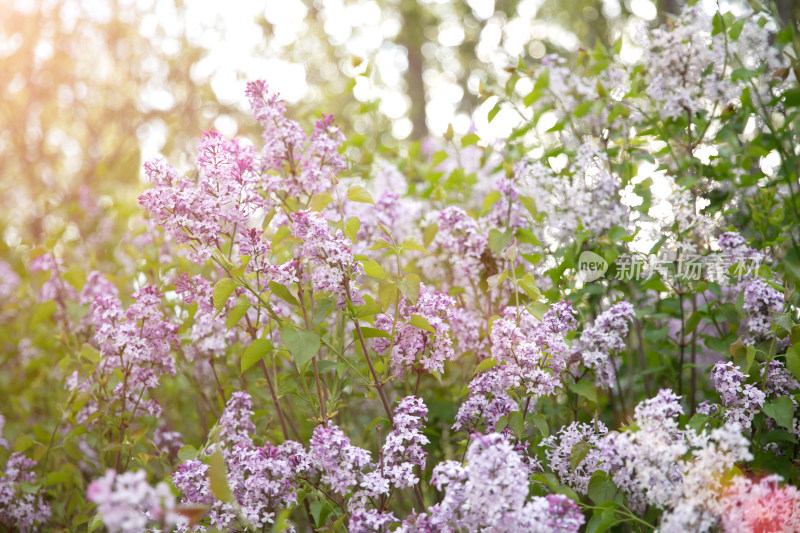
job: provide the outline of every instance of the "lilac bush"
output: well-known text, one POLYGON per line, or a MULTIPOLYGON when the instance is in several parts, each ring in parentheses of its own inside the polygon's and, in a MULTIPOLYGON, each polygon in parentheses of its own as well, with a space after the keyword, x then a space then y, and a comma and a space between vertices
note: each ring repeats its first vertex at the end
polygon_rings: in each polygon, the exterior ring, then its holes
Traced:
POLYGON ((254 137, 228 138, 216 131, 203 132, 192 162, 147 161, 142 171, 149 182, 125 231, 130 231, 109 265, 60 244, 27 248, 0 263, 0 330, 9 339, 2 384, 12 393, 0 406, 0 518, 4 531, 116 531, 547 532, 795 532, 800 528, 800 296, 800 207, 797 196, 799 86, 795 33, 769 11, 709 14, 696 2, 668 25, 639 31, 635 61, 618 45, 512 65, 480 90, 491 123, 501 110, 513 110, 521 119, 506 138, 493 143, 475 133, 428 140, 354 162, 357 136, 340 128, 331 114, 305 125, 263 80, 246 84, 254 137))

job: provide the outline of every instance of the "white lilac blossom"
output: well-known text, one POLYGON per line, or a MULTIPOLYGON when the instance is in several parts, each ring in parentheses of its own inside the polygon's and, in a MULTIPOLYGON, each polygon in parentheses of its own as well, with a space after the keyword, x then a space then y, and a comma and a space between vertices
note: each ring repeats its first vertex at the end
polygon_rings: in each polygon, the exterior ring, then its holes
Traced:
POLYGON ((5 301, 11 299, 20 283, 21 278, 6 261, 0 260, 0 301, 5 301))
POLYGON ((119 474, 112 470, 108 470, 104 477, 95 480, 87 487, 87 499, 97 505, 97 511, 109 533, 139 533, 162 524, 172 526, 178 525, 186 520, 175 512, 176 503, 175 498, 167 484, 162 482, 153 487, 147 481, 145 471, 127 472, 119 474))
POLYGON ((44 491, 31 492, 23 489, 22 484, 36 485, 37 477, 33 470, 37 463, 20 452, 15 452, 8 457, 3 474, 0 478, 0 522, 12 530, 31 532, 39 531, 41 527, 47 524, 51 516, 51 508, 45 497, 44 491))
POLYGON ((406 533, 462 530, 500 533, 508 531, 529 531, 537 533, 576 533, 584 522, 580 508, 564 495, 535 496, 529 499, 528 472, 519 454, 507 438, 500 434, 491 433, 486 435, 474 436, 466 455, 466 467, 455 461, 445 461, 434 468, 431 484, 444 493, 442 501, 428 509, 426 515, 411 515, 398 530, 406 533))
POLYGON ((564 427, 556 434, 543 439, 542 446, 546 448, 545 452, 550 468, 564 484, 568 485, 580 493, 586 493, 591 475, 598 470, 606 470, 607 466, 602 463, 601 455, 598 445, 602 438, 608 431, 605 425, 598 420, 596 423, 586 423, 574 422, 564 427), (573 468, 571 464, 572 450, 579 442, 589 446, 588 451, 580 462, 573 468))
POLYGON ((597 384, 606 387, 613 388, 616 375, 616 366, 613 359, 614 355, 625 349, 625 338, 628 333, 630 324, 635 318, 633 307, 630 303, 622 301, 615 304, 610 308, 599 315, 591 326, 585 328, 580 337, 579 341, 573 345, 574 352, 579 354, 585 365, 593 370, 597 384))
POLYGON ((350 517, 348 531, 351 533, 383 533, 387 532, 390 525, 397 523, 397 519, 391 512, 387 513, 383 513, 373 509, 367 510, 359 508, 354 510, 350 517))
POLYGON ((784 300, 783 294, 765 282, 760 280, 753 280, 746 285, 744 289, 744 304, 742 309, 748 315, 748 320, 747 325, 750 332, 757 337, 762 337, 769 334, 771 323, 771 313, 779 313, 783 310, 784 300))
POLYGON ((715 390, 720 394, 722 405, 726 407, 725 419, 735 421, 746 427, 750 426, 755 415, 764 404, 766 394, 755 385, 745 383, 745 375, 731 362, 720 362, 716 363, 711 371, 711 377, 715 390))
POLYGON ((302 241, 302 245, 298 247, 297 252, 315 291, 329 291, 337 297, 337 305, 341 310, 350 296, 354 305, 364 304, 359 292, 351 285, 352 280, 363 272, 362 264, 354 259, 351 243, 339 229, 333 232, 323 214, 307 211, 300 211, 291 214, 293 235, 302 241))
POLYGON ((391 348, 392 373, 400 377, 408 368, 416 372, 443 373, 445 361, 454 359, 449 320, 456 301, 446 293, 427 288, 424 284, 420 284, 418 299, 414 304, 403 296, 399 304, 398 322, 393 329, 393 318, 385 314, 378 315, 375 320, 375 327, 391 334, 394 329, 394 341, 384 338, 375 338, 374 349, 379 353, 391 348), (433 330, 432 332, 414 325, 413 320, 414 315, 422 317, 433 330))
POLYGON ((450 206, 440 212, 438 218, 438 231, 434 240, 435 244, 449 256, 449 261, 453 269, 456 282, 468 279, 481 269, 481 259, 487 249, 488 240, 478 225, 477 221, 459 207, 450 206))
POLYGON ((781 396, 793 396, 800 387, 800 383, 796 380, 786 367, 782 361, 771 359, 767 368, 767 362, 761 363, 760 370, 764 380, 764 392, 768 398, 775 398, 781 396))
POLYGON ((690 429, 683 429, 678 426, 677 416, 683 413, 678 396, 668 390, 663 390, 654 398, 640 403, 636 409, 633 425, 626 431, 610 432, 596 443, 602 465, 597 468, 607 471, 615 483, 627 496, 632 509, 642 513, 648 504, 663 510, 659 531, 668 532, 691 531, 706 532, 716 524, 721 512, 721 496, 724 486, 724 478, 738 462, 753 459, 748 449, 749 442, 741 433, 742 426, 735 422, 729 422, 719 428, 700 433, 690 429))
POLYGON ((603 235, 616 226, 626 226, 630 215, 628 208, 621 203, 619 182, 617 178, 606 169, 598 151, 589 144, 583 143, 579 148, 569 167, 570 176, 565 176, 555 173, 552 168, 540 162, 524 160, 515 165, 515 174, 521 192, 536 201, 536 208, 545 214, 544 220, 547 235, 556 242, 568 242, 580 228, 590 231, 595 235, 603 235))
POLYGON ((663 119, 672 119, 702 112, 711 112, 715 107, 723 108, 733 99, 739 96, 741 89, 725 75, 726 40, 722 34, 712 35, 712 20, 700 4, 685 8, 670 28, 657 28, 647 32, 641 32, 639 40, 644 49, 643 61, 645 66, 647 93, 663 119))

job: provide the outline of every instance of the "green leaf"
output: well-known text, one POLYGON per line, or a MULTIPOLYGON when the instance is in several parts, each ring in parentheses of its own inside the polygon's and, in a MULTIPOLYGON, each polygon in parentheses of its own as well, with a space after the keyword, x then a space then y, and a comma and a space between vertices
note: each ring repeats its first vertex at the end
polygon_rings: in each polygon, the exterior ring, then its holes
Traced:
POLYGON ((245 350, 242 355, 240 365, 242 374, 243 373, 273 350, 274 348, 271 342, 265 339, 255 339, 245 350))
POLYGON ((549 309, 548 304, 538 301, 535 301, 526 306, 526 308, 531 314, 541 321, 544 315, 549 309))
POLYGON ((613 242, 617 242, 624 238, 624 237, 628 236, 627 230, 619 226, 615 226, 609 230, 607 235, 609 239, 613 242))
POLYGON ((502 196, 500 192, 496 190, 491 190, 485 197, 483 201, 482 208, 482 212, 487 212, 492 205, 499 201, 502 196))
POLYGON ((780 425, 791 430, 793 426, 793 421, 794 407, 791 398, 787 396, 781 396, 771 402, 766 403, 762 410, 765 414, 772 418, 780 425))
POLYGON ((415 274, 408 274, 399 281, 398 286, 401 292, 412 304, 416 304, 419 294, 419 290, 421 281, 420 277, 415 274))
POLYGON ((595 387, 592 382, 588 379, 583 379, 575 383, 569 384, 569 389, 575 393, 586 398, 594 403, 597 403, 597 392, 595 387))
POLYGON ((347 198, 348 199, 356 202, 373 204, 375 203, 370 194, 367 190, 360 186, 353 186, 348 189, 347 198))
POLYGON ((760 74, 756 71, 743 68, 739 68, 734 70, 731 74, 731 81, 744 80, 748 80, 752 78, 756 77, 760 74))
POLYGON ((235 326, 247 312, 251 305, 249 301, 245 298, 240 297, 232 310, 231 310, 226 318, 226 330, 229 330, 235 326))
POLYGON ((427 319, 417 314, 412 314, 409 320, 410 324, 418 328, 429 332, 435 334, 436 332, 434 328, 430 324, 427 319))
POLYGON ((208 475, 209 485, 212 492, 216 499, 224 503, 228 503, 233 501, 231 490, 227 478, 227 468, 221 451, 218 449, 214 454, 209 457, 208 464, 208 475))
POLYGON ((528 295, 528 297, 535 301, 540 299, 542 295, 536 285, 535 281, 535 277, 530 273, 526 273, 518 282, 519 287, 528 295))
POLYGON ((742 31, 746 21, 746 18, 743 17, 736 20, 732 25, 729 31, 729 35, 734 41, 738 39, 742 31))
POLYGON ((537 429, 545 438, 549 436, 549 428, 545 417, 542 413, 537 413, 531 417, 532 422, 533 422, 537 429))
POLYGON ((515 436, 520 437, 524 436, 525 432, 524 423, 522 412, 518 410, 519 411, 514 411, 509 414, 508 424, 515 436))
POLYGON ((386 279, 386 274, 383 268, 380 264, 373 260, 368 258, 364 258, 360 260, 366 275, 378 279, 386 279))
POLYGON ((229 278, 225 278, 217 282, 213 291, 213 301, 215 309, 219 312, 221 309, 227 302, 229 298, 236 288, 236 284, 234 280, 229 278))
POLYGON ((601 511, 599 509, 594 511, 595 513, 589 521, 586 528, 586 533, 603 533, 609 529, 616 521, 616 512, 612 509, 605 509, 601 511))
POLYGON ((789 107, 800 107, 800 88, 793 88, 786 91, 782 94, 784 101, 784 106, 788 108, 789 107))
POLYGON ((319 212, 323 210, 332 200, 332 195, 328 192, 321 192, 314 195, 311 200, 309 207, 311 211, 319 212))
POLYGON ((487 279, 488 287, 489 291, 493 290, 505 281, 508 275, 507 271, 504 270, 498 274, 491 276, 487 279))
POLYGON ((491 123, 492 121, 499 112, 501 108, 500 101, 498 101, 489 112, 488 115, 488 122, 491 123))
POLYGON ((694 331, 698 325, 700 321, 701 317, 699 312, 694 311, 687 321, 685 327, 685 334, 688 335, 694 331))
POLYGON ((580 464, 592 448, 592 445, 584 441, 580 441, 573 446, 570 452, 570 463, 572 470, 575 470, 580 464))
POLYGON ((290 291, 288 288, 283 285, 273 281, 270 281, 268 284, 272 293, 274 294, 284 301, 292 305, 296 306, 300 306, 299 302, 290 291))
POLYGON ((786 353, 786 365, 793 375, 795 379, 800 380, 800 348, 796 345, 789 348, 786 353))
POLYGON ((319 349, 321 343, 319 335, 312 331, 306 330, 297 330, 288 326, 280 329, 281 339, 294 358, 298 368, 302 370, 307 363, 312 359, 319 349))
POLYGON ((366 327, 361 327, 362 335, 363 333, 364 338, 391 338, 391 334, 385 331, 378 328, 366 327))
POLYGON ((588 487, 588 496, 594 503, 599 504, 610 501, 613 501, 617 493, 617 486, 610 480, 605 472, 597 471, 591 477, 588 487))
POLYGON ((383 238, 379 238, 379 239, 375 241, 371 247, 370 246, 369 250, 376 250, 390 248, 391 244, 383 238))
POLYGON ((476 375, 481 372, 494 367, 497 366, 497 362, 494 358, 490 357, 480 362, 477 366, 474 372, 475 376, 476 375))
POLYGON ((692 417, 687 424, 690 428, 696 430, 694 431, 700 432, 710 418, 709 415, 699 413, 695 413, 692 417))
POLYGON ((198 456, 198 450, 191 445, 185 445, 177 452, 178 459, 183 462, 194 459, 198 456))
POLYGON ((429 246, 436 236, 438 232, 438 225, 434 224, 429 224, 431 225, 426 226, 423 234, 423 242, 425 246, 429 246))
POLYGON ((320 528, 324 523, 330 513, 330 507, 326 505, 326 503, 319 501, 317 501, 310 504, 309 507, 312 516, 317 527, 320 528))
POLYGON ((492 229, 489 233, 488 241, 490 249, 499 255, 510 243, 513 237, 513 231, 509 229, 504 232, 501 232, 496 229, 492 229))
POLYGON ((412 237, 408 237, 403 240, 402 247, 405 250, 410 250, 419 251, 427 254, 428 252, 426 248, 418 241, 412 237))
POLYGON ((352 217, 348 219, 345 228, 345 235, 354 243, 358 242, 357 236, 356 236, 361 226, 360 221, 357 217, 352 217))
POLYGON ((481 139, 478 135, 474 133, 469 133, 462 138, 461 143, 462 147, 467 147, 475 144, 481 139))

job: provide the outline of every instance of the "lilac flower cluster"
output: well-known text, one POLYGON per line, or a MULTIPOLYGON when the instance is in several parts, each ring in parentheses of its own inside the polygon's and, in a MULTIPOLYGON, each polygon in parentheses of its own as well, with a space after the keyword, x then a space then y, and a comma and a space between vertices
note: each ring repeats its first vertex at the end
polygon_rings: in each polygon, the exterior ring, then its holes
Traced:
POLYGON ((481 259, 486 251, 488 244, 488 240, 479 226, 477 221, 461 208, 450 205, 438 214, 438 231, 433 242, 450 257, 450 263, 456 283, 467 280, 481 269, 481 259))
POLYGON ((310 440, 308 456, 311 471, 321 473, 321 481, 339 495, 345 495, 359 482, 361 475, 361 470, 371 464, 371 452, 350 444, 350 440, 340 429, 329 421, 327 425, 320 425, 316 427, 310 440))
POLYGON ((303 211, 291 214, 293 225, 292 234, 303 242, 298 248, 299 259, 310 270, 309 277, 315 291, 331 291, 337 298, 337 304, 341 310, 350 295, 353 305, 360 305, 364 303, 359 293, 351 285, 351 281, 363 272, 363 268, 359 262, 354 260, 351 243, 340 230, 332 231, 326 218, 320 213, 303 211))
POLYGON ((744 289, 744 304, 742 309, 748 316, 748 328, 751 333, 759 338, 769 334, 771 323, 770 313, 779 313, 783 310, 784 300, 783 294, 765 282, 760 280, 753 280, 746 285, 744 289))
POLYGON ((6 301, 11 299, 20 283, 21 278, 6 261, 0 260, 0 301, 6 301))
POLYGON ((427 453, 422 447, 429 443, 429 439, 422 433, 423 427, 423 420, 427 420, 427 408, 421 399, 414 396, 408 396, 401 399, 394 411, 394 427, 387 437, 382 449, 383 464, 381 473, 390 483, 399 488, 411 487, 420 480, 414 472, 414 467, 425 468, 427 453))
POLYGON ((187 520, 175 511, 176 505, 175 498, 167 484, 163 482, 154 487, 148 484, 144 470, 119 474, 112 470, 108 470, 104 477, 95 480, 87 487, 87 499, 97 505, 97 511, 109 533, 138 533, 159 525, 177 526, 187 520))
POLYGON ((0 480, 0 522, 11 530, 31 532, 39 531, 40 527, 48 523, 51 516, 51 508, 45 497, 44 491, 31 492, 23 488, 22 484, 36 485, 37 477, 34 471, 37 463, 20 452, 11 454, 5 465, 5 470, 0 480))
POLYGON ((425 515, 412 516, 404 522, 398 531, 407 532, 431 532, 460 530, 496 532, 507 531, 528 531, 538 533, 576 533, 585 521, 579 507, 564 495, 535 496, 528 500, 528 471, 515 447, 501 434, 491 433, 475 437, 466 452, 467 467, 455 461, 445 461, 434 468, 431 483, 445 494, 442 501, 428 509, 425 515))
POLYGON ((139 202, 174 241, 187 246, 191 249, 189 257, 194 263, 202 263, 210 258, 214 250, 221 249, 224 235, 232 237, 238 227, 245 228, 250 218, 264 203, 256 188, 258 179, 254 164, 254 149, 250 146, 244 145, 235 140, 225 141, 218 132, 207 132, 200 143, 196 162, 198 170, 196 180, 186 177, 180 178, 176 170, 163 159, 152 160, 145 164, 145 172, 153 187, 139 196, 139 202))
POLYGON ((421 283, 418 298, 414 304, 403 296, 399 304, 398 315, 398 323, 395 327, 391 316, 384 314, 377 315, 374 326, 390 334, 394 331, 394 341, 384 338, 377 338, 374 342, 374 349, 379 353, 391 348, 391 358, 393 374, 400 377, 408 368, 418 372, 443 373, 445 360, 453 360, 455 356, 450 335, 450 321, 455 304, 455 300, 447 294, 428 288, 421 283), (415 315, 422 318, 432 328, 433 332, 420 328, 412 323, 412 319, 415 315))
POLYGON ((596 470, 606 470, 606 466, 602 464, 601 452, 598 446, 602 439, 608 432, 606 426, 598 420, 595 424, 574 422, 560 430, 557 434, 552 435, 542 440, 542 446, 546 448, 545 453, 551 469, 561 481, 580 493, 586 493, 591 476, 596 470), (581 461, 572 468, 572 450, 580 442, 590 447, 581 461))
POLYGON ((615 304, 597 317, 592 326, 586 327, 582 333, 578 342, 573 345, 574 352, 578 354, 587 367, 592 369, 599 384, 613 389, 616 376, 616 366, 613 360, 613 355, 625 349, 625 338, 628 333, 630 325, 635 317, 633 308, 630 303, 622 301, 615 304))
POLYGON ((190 360, 203 356, 208 357, 217 357, 224 353, 227 346, 226 337, 227 329, 223 318, 217 314, 213 302, 213 290, 210 282, 200 275, 190 277, 184 272, 175 282, 176 291, 186 304, 197 303, 197 307, 189 336, 190 343, 187 348, 186 353, 190 360))
POLYGON ((300 444, 288 440, 278 446, 273 446, 268 442, 263 446, 255 446, 252 439, 255 427, 252 421, 252 400, 246 392, 235 392, 228 401, 219 422, 217 435, 228 471, 227 480, 236 499, 236 504, 221 502, 215 499, 208 483, 208 466, 197 459, 188 460, 181 464, 173 475, 173 482, 183 495, 183 503, 206 505, 210 507, 206 520, 209 526, 215 528, 226 528, 236 523, 251 524, 262 527, 274 522, 276 512, 289 506, 296 502, 295 479, 310 468, 309 459, 300 444))
POLYGON ((739 95, 738 86, 725 77, 726 45, 723 35, 712 36, 712 20, 700 4, 684 9, 671 29, 658 28, 646 33, 642 32, 640 40, 645 50, 644 62, 647 74, 647 93, 656 105, 662 118, 676 118, 691 113, 710 111, 715 106, 725 107, 729 101, 739 95))
POLYGON ((264 143, 259 168, 264 181, 264 188, 268 191, 278 191, 287 197, 297 197, 304 194, 311 195, 329 189, 331 185, 331 177, 346 167, 345 159, 338 151, 345 138, 339 128, 334 124, 332 115, 324 116, 316 122, 313 132, 309 139, 300 124, 285 116, 286 106, 277 93, 270 92, 264 81, 249 82, 246 91, 252 112, 263 128, 262 136, 264 143))
MULTIPOLYGON (((490 335, 491 343, 491 357, 504 366, 504 371, 515 386, 523 386, 527 394, 537 397, 553 394, 561 385, 560 375, 566 366, 565 356, 569 350, 563 335, 575 327, 574 311, 569 302, 560 302, 549 309, 540 322, 525 310, 520 313, 520 326, 516 324, 514 318, 502 318, 495 321, 490 335)), ((506 311, 506 316, 516 317, 516 310, 509 307, 506 311)))
MULTIPOLYGON (((87 320, 88 325, 94 328, 92 343, 99 350, 102 360, 92 376, 79 383, 78 370, 67 379, 67 388, 85 391, 90 389, 93 381, 106 383, 111 375, 118 369, 124 377, 116 383, 110 394, 104 401, 120 401, 126 411, 118 416, 128 413, 135 418, 144 414, 159 416, 162 410, 154 398, 146 398, 144 394, 156 388, 162 375, 175 375, 175 366, 171 351, 178 344, 177 331, 178 327, 166 318, 161 307, 162 296, 154 286, 146 285, 131 295, 136 301, 124 310, 112 284, 95 281, 91 284, 94 297, 87 320)), ((100 408, 100 404, 96 396, 82 408, 78 416, 79 423, 85 423, 89 416, 100 408)), ((106 387, 101 387, 96 393, 103 395, 106 387)), ((87 296, 91 292, 85 288, 82 295, 87 296)))
POLYGON ((506 366, 499 366, 480 372, 469 384, 470 394, 468 398, 459 408, 453 429, 466 431, 471 434, 493 431, 499 419, 519 409, 517 402, 507 392, 515 386, 516 381, 506 370, 506 366))
POLYGON ((755 415, 764 404, 765 398, 764 392, 754 385, 745 383, 745 375, 731 362, 720 362, 716 363, 711 371, 711 377, 715 390, 721 395, 722 405, 726 407, 725 420, 733 420, 746 427, 750 426, 755 415))

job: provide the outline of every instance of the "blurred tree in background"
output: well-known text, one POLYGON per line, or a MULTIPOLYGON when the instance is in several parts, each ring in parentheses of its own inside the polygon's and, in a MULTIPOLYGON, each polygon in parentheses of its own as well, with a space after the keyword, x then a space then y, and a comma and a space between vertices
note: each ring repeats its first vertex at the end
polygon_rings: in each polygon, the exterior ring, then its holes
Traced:
MULTIPOLYGON (((74 241, 98 231, 96 210, 126 206, 142 187, 138 179, 142 160, 160 153, 174 161, 188 161, 197 141, 185 133, 217 128, 225 134, 242 112, 220 86, 238 97, 246 79, 258 76, 285 82, 284 66, 300 81, 284 91, 284 97, 304 115, 316 115, 323 105, 334 112, 356 149, 350 154, 357 163, 368 164, 374 154, 403 140, 442 134, 451 123, 457 133, 465 133, 476 121, 469 111, 486 99, 481 87, 504 82, 517 59, 536 60, 551 52, 575 53, 582 47, 607 46, 621 36, 630 45, 636 24, 664 20, 684 3, 678 0, 566 0, 471 0, 466 2, 409 0, 284 0, 277 2, 236 4, 242 19, 252 27, 210 16, 200 2, 175 0, 53 1, 5 1, 0 26, 1 129, 0 134, 0 225, 7 247, 26 241, 51 246, 58 240, 74 241), (231 37, 255 31, 254 47, 237 48, 231 37)), ((778 0, 778 9, 788 17, 797 17, 798 7, 790 0, 778 0)))

